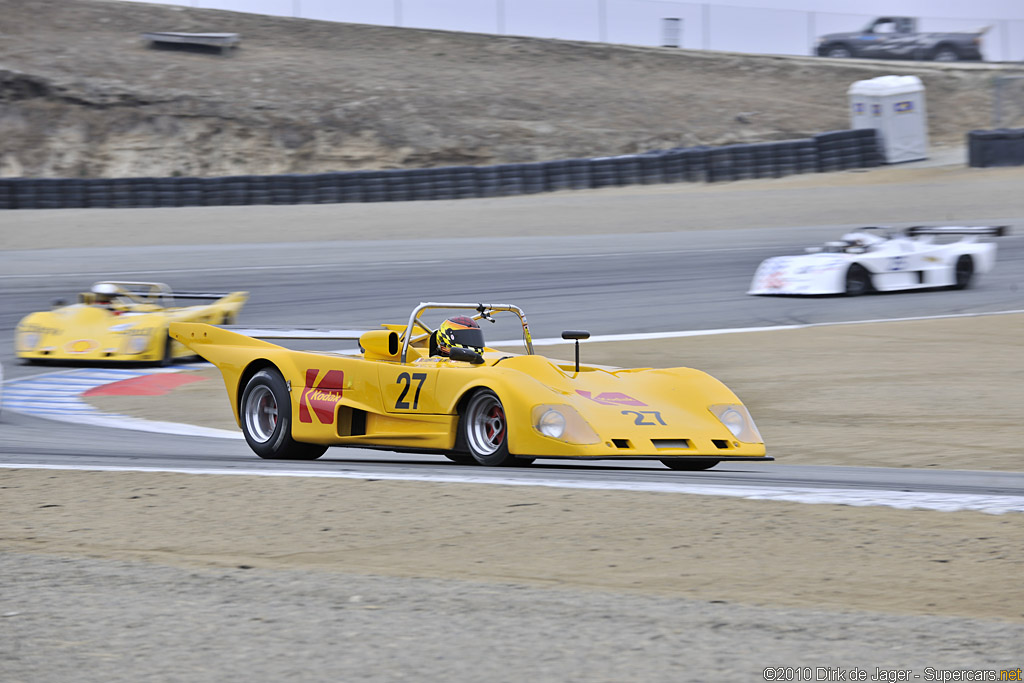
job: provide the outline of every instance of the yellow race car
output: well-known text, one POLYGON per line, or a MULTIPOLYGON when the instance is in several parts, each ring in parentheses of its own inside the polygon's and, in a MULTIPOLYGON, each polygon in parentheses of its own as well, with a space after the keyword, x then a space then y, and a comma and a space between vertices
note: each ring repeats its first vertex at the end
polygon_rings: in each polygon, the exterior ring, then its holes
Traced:
POLYGON ((97 361, 142 362, 168 364, 176 358, 194 355, 188 349, 172 340, 168 334, 168 326, 174 322, 201 322, 231 324, 248 298, 248 293, 240 291, 224 294, 193 292, 174 292, 164 283, 103 281, 95 283, 89 291, 79 294, 78 302, 69 305, 62 301, 55 302, 52 310, 29 314, 17 325, 14 344, 16 356, 29 362, 50 361, 97 361), (177 306, 176 299, 212 301, 201 305, 177 306))
POLYGON ((272 339, 325 337, 299 331, 249 330, 251 336, 208 324, 172 323, 171 336, 216 366, 222 374, 235 417, 254 453, 265 459, 316 459, 331 445, 443 454, 458 463, 492 466, 527 464, 538 458, 659 460, 675 470, 704 470, 724 460, 766 461, 764 442, 745 406, 724 384, 705 373, 691 368, 621 369, 579 365, 579 340, 590 337, 585 331, 566 331, 561 337, 577 341, 575 363, 555 361, 535 354, 525 314, 517 306, 500 304, 423 303, 416 307, 405 324, 385 324, 377 331, 337 333, 329 338, 358 340, 359 353, 295 351, 265 340, 272 339), (513 354, 486 346, 478 322, 505 311, 519 317, 526 354, 513 354), (450 314, 435 328, 425 319, 440 309, 450 314))

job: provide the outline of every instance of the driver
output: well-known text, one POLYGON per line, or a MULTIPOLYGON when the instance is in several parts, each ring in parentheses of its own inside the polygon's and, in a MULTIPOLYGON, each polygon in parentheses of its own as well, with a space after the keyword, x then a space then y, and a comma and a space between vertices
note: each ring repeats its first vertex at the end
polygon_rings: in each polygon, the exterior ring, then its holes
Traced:
POLYGON ((112 308, 114 305, 114 298, 117 294, 118 290, 116 286, 108 283, 99 283, 90 288, 93 295, 93 304, 101 307, 112 308))
POLYGON ((445 320, 438 329, 436 339, 438 353, 443 356, 449 356, 451 348, 465 348, 482 354, 485 346, 483 334, 478 324, 472 318, 465 316, 457 316, 445 320))

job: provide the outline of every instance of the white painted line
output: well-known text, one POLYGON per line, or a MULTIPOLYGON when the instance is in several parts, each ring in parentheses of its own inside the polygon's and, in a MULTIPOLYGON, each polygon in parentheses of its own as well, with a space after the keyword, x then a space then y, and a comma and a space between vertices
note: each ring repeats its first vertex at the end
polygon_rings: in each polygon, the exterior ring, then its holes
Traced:
MULTIPOLYGON (((998 311, 894 318, 812 323, 772 326, 660 332, 625 334, 593 335, 587 340, 582 340, 581 344, 596 342, 639 341, 730 334, 792 330, 820 327, 918 321, 992 316, 1024 313, 1024 309, 998 311)), ((572 344, 573 340, 566 340, 559 338, 541 338, 532 340, 534 346, 546 346, 562 344, 572 344)), ((523 339, 488 342, 492 346, 513 346, 523 344, 523 339)))
POLYGON ((617 490, 731 497, 812 504, 890 507, 900 509, 923 509, 937 511, 975 511, 989 514, 1024 513, 1024 496, 1010 496, 889 491, 883 490, 781 487, 756 487, 708 485, 677 482, 604 482, 551 479, 545 480, 529 480, 482 474, 448 474, 422 473, 412 474, 329 472, 316 472, 295 470, 211 469, 160 467, 139 467, 2 463, 0 468, 124 472, 158 472, 205 475, 229 475, 403 481, 414 481, 436 483, 458 483, 599 490, 617 490))

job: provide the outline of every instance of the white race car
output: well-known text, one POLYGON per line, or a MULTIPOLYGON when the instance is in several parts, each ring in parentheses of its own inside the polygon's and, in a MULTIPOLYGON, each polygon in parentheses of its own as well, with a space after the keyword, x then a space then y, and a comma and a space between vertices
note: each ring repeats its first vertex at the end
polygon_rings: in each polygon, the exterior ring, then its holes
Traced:
POLYGON ((865 228, 843 235, 841 240, 828 242, 822 247, 809 247, 803 255, 771 257, 763 261, 756 271, 748 295, 814 295, 843 294, 854 296, 870 292, 945 287, 963 289, 969 286, 975 274, 989 272, 995 265, 996 243, 978 240, 983 236, 999 236, 1007 233, 1007 226, 989 227, 912 227, 898 233, 885 228, 865 228), (937 237, 960 234, 960 240, 937 242, 937 237))

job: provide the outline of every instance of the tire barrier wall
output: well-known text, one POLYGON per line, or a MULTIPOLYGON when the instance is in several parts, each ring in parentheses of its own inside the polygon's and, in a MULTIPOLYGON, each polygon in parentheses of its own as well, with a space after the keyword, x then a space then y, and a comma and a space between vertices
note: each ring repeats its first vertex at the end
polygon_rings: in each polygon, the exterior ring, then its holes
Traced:
POLYGON ((123 208, 362 202, 456 199, 476 197, 498 197, 551 191, 679 182, 715 182, 754 178, 775 178, 794 174, 879 166, 883 161, 874 128, 828 132, 800 140, 711 147, 676 148, 631 155, 477 167, 472 166, 259 176, 92 179, 66 179, 0 178, 0 209, 123 208))
POLYGON ((969 166, 974 167, 1005 166, 1017 166, 1024 165, 1024 129, 997 129, 995 130, 979 130, 971 131, 968 135, 968 144, 969 166))

